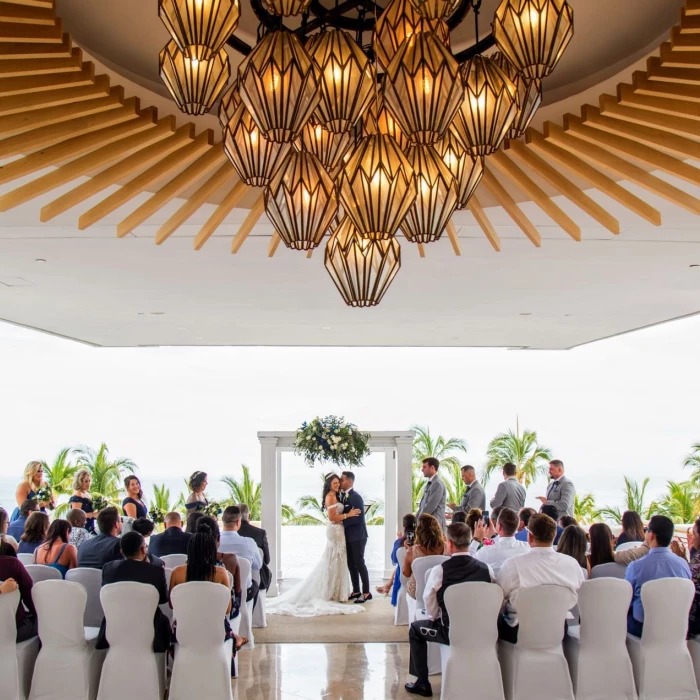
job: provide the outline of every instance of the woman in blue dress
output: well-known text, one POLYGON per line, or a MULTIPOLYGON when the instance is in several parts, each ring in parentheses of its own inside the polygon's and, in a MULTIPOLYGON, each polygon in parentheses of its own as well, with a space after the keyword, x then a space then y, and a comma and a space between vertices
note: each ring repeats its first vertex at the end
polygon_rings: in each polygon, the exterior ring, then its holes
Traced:
POLYGON ((194 512, 203 512, 208 504, 208 501, 204 492, 208 483, 206 473, 201 471, 195 471, 191 476, 188 483, 190 491, 186 503, 186 510, 188 514, 194 512))
POLYGON ((125 478, 124 483, 127 496, 122 503, 122 507, 124 516, 135 519, 148 517, 148 510, 143 500, 143 494, 139 480, 135 475, 130 475, 125 478))
POLYGON ((91 482, 91 473, 86 469, 80 469, 75 475, 72 486, 74 492, 69 499, 69 503, 72 509, 79 509, 84 511, 86 515, 86 521, 85 528, 89 533, 94 533, 95 529, 95 519, 97 514, 94 510, 93 503, 90 492, 91 482))
POLYGON ((47 484, 44 480, 43 464, 38 461, 33 461, 28 463, 24 471, 23 478, 16 490, 16 500, 17 506, 11 515, 10 522, 12 522, 19 517, 19 510, 24 501, 34 499, 40 490, 47 490, 51 496, 46 500, 39 501, 40 510, 45 513, 47 509, 53 509, 55 504, 54 499, 47 484))
POLYGON ((34 552, 33 563, 47 566, 56 569, 64 580, 69 570, 77 567, 77 548, 69 542, 71 526, 68 521, 61 519, 56 519, 51 524, 46 535, 46 540, 34 552))

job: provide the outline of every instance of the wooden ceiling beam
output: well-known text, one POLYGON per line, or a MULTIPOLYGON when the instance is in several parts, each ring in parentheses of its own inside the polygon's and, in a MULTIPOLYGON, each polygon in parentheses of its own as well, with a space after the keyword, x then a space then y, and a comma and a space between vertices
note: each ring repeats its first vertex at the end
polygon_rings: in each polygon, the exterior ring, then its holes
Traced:
POLYGON ((27 7, 48 8, 52 8, 55 0, 4 0, 5 3, 10 4, 23 6, 27 7))
POLYGON ((240 202, 248 190, 248 186, 244 182, 239 180, 226 195, 216 209, 202 227, 194 239, 194 250, 200 250, 222 223, 226 217, 240 202))
POLYGON ((60 44, 46 43, 28 43, 20 42, 6 43, 0 42, 0 61, 12 59, 36 59, 55 58, 59 57, 70 58, 72 54, 72 41, 70 35, 65 33, 60 44))
POLYGON ((314 249, 312 248, 310 249, 308 249, 306 253, 306 259, 310 259, 312 258, 314 249))
POLYGON ((632 76, 634 89, 637 94, 652 96, 656 96, 664 98, 669 97, 675 100, 684 101, 697 104, 700 100, 700 85, 689 83, 683 83, 668 81, 652 80, 648 78, 645 72, 635 71, 632 76))
POLYGON ((44 6, 24 6, 8 2, 0 2, 0 22, 9 22, 21 24, 53 26, 56 22, 55 10, 52 5, 44 6))
POLYGON ((685 7, 683 11, 685 15, 693 16, 700 15, 700 0, 686 0, 685 7))
POLYGON ((670 40, 671 48, 675 51, 700 52, 700 37, 696 34, 683 32, 680 25, 677 25, 671 28, 670 40))
POLYGON ((459 239, 456 228, 454 224, 450 218, 446 226, 446 232, 453 249, 454 254, 457 256, 461 256, 461 248, 459 239))
POLYGON ((696 34, 700 33, 700 14, 689 13, 685 8, 681 8, 681 16, 680 29, 683 34, 696 34))
POLYGON ((696 104, 683 100, 673 99, 656 95, 648 95, 636 92, 633 86, 628 84, 621 84, 617 86, 618 102, 625 106, 634 107, 670 115, 676 117, 684 117, 700 121, 700 111, 696 104))
POLYGON ((82 66, 82 50, 75 46, 70 57, 24 59, 0 60, 0 77, 5 78, 52 74, 81 71, 82 66))
POLYGON ((242 245, 264 212, 265 208, 264 191, 261 192, 258 198, 242 223, 232 241, 231 254, 237 254, 242 245))
POLYGON ((0 74, 0 98, 68 88, 92 85, 95 79, 93 62, 87 62, 82 64, 82 69, 77 72, 67 72, 51 74, 35 75, 16 77, 4 77, 0 74))
POLYGON ((275 230, 272 235, 269 242, 268 247, 268 257, 271 258, 274 256, 280 244, 281 240, 279 235, 275 230))
POLYGON ((208 175, 216 168, 222 164, 226 158, 221 142, 219 142, 157 191, 153 196, 132 212, 121 222, 117 226, 117 234, 120 238, 125 236, 159 210, 193 183, 208 175))
POLYGON ((0 17, 0 43, 9 43, 13 44, 22 43, 37 44, 37 43, 60 44, 63 42, 63 37, 62 22, 60 18, 56 18, 53 23, 48 25, 44 24, 37 24, 19 23, 12 21, 3 21, 0 17))
POLYGON ((647 59, 647 65, 646 74, 648 79, 654 81, 661 81, 692 85, 696 85, 700 83, 700 67, 675 67, 662 64, 660 57, 654 56, 647 59))
POLYGON ((211 148, 213 141, 213 131, 205 130, 195 138, 153 165, 81 215, 78 221, 78 229, 83 230, 96 223, 144 191, 155 182, 182 167, 191 160, 211 148))
POLYGON ((477 223, 493 248, 497 252, 501 252, 501 246, 500 239, 495 229, 488 218, 482 206, 475 195, 472 195, 468 203, 467 207, 474 216, 477 223))
POLYGON ((663 66, 674 67, 696 67, 700 65, 700 54, 693 51, 680 51, 674 50, 669 42, 663 42, 660 47, 660 58, 663 66))

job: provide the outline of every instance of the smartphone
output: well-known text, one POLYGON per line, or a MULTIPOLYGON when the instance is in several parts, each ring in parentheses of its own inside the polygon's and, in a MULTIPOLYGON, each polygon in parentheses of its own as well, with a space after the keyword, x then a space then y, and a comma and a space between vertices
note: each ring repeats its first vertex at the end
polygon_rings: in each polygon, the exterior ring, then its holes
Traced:
POLYGON ((487 528, 490 524, 490 516, 489 511, 483 511, 482 517, 483 519, 484 524, 487 528))
POLYGON ((415 531, 408 531, 406 534, 406 541, 409 546, 413 546, 415 538, 415 531))

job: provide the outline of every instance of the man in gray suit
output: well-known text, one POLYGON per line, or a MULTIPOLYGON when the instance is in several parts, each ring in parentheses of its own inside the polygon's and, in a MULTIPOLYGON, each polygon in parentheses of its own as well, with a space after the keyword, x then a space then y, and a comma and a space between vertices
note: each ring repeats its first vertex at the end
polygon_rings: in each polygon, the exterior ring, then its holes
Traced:
POLYGON ((517 513, 524 506, 526 497, 526 489, 518 482, 516 477, 517 469, 513 463, 508 462, 503 465, 503 475, 504 481, 498 486, 495 494, 491 500, 490 505, 492 510, 499 507, 509 508, 517 513))
POLYGON ((421 470, 426 479, 428 480, 424 488, 417 515, 428 514, 434 516, 439 522, 443 531, 446 529, 446 518, 445 514, 446 500, 446 490, 444 485, 437 475, 439 467, 439 460, 433 457, 428 457, 423 461, 421 470))
POLYGON ((560 460, 552 460, 549 464, 549 473, 551 481, 548 486, 546 496, 536 497, 542 504, 551 505, 556 508, 559 516, 567 515, 574 516, 575 488, 573 482, 564 475, 564 463, 560 460))
POLYGON ((461 512, 468 514, 471 509, 478 508, 482 510, 486 510, 486 499, 484 489, 478 481, 476 475, 475 468, 469 464, 461 468, 461 477, 466 486, 466 489, 459 505, 452 503, 446 505, 455 512, 461 512))

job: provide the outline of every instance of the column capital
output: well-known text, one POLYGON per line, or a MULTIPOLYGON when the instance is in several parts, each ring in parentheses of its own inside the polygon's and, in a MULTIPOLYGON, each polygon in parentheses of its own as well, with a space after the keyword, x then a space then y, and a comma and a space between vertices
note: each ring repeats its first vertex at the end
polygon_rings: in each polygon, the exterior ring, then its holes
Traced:
POLYGON ((397 446, 402 445, 412 445, 414 441, 414 438, 408 437, 396 437, 395 439, 397 446))
POLYGON ((264 445, 268 444, 269 445, 274 445, 276 446, 278 442, 278 437, 259 437, 259 442, 264 445))

